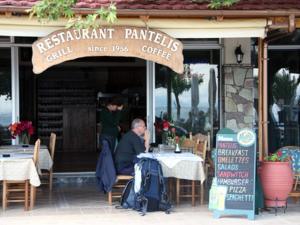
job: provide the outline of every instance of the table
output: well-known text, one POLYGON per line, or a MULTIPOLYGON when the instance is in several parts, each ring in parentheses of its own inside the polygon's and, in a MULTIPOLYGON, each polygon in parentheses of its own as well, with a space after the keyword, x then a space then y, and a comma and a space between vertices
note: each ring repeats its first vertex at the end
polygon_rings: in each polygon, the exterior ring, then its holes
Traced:
POLYGON ((37 187, 41 184, 38 173, 33 161, 31 156, 31 158, 0 158, 0 180, 29 180, 30 184, 37 187))
POLYGON ((196 155, 189 152, 176 153, 170 152, 164 152, 164 151, 157 153, 143 153, 138 155, 139 158, 144 157, 154 158, 158 160, 162 167, 164 177, 172 177, 181 179, 192 180, 198 180, 202 183, 206 180, 206 176, 204 171, 203 160, 201 157, 196 155))
MULTIPOLYGON (((21 145, 2 145, 4 146, 0 146, 0 159, 3 158, 3 154, 8 154, 13 158, 22 158, 26 157, 27 154, 30 159, 30 154, 32 158, 34 149, 34 145, 29 145, 28 147, 24 147, 21 145)), ((41 145, 40 148, 38 162, 38 168, 40 169, 49 170, 52 168, 53 162, 48 150, 48 147, 45 145, 41 145)))
POLYGON ((32 159, 34 149, 34 145, 29 145, 28 147, 24 147, 20 145, 9 145, 5 146, 0 146, 0 180, 29 180, 30 184, 34 186, 40 186, 40 181, 39 177, 38 172, 42 169, 50 170, 53 164, 51 157, 47 148, 47 146, 41 145, 39 154, 38 165, 37 163, 38 168, 36 168, 32 159), (10 157, 3 157, 7 155, 10 157))

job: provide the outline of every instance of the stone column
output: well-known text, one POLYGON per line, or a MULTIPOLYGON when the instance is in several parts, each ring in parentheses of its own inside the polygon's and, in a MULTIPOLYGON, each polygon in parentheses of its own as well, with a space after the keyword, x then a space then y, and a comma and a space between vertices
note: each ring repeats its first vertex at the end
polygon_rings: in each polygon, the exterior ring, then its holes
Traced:
POLYGON ((223 66, 224 74, 224 89, 223 97, 224 105, 224 119, 225 127, 237 131, 243 128, 253 128, 253 125, 255 117, 254 100, 253 89, 254 85, 253 74, 253 67, 248 65, 227 64, 223 66))

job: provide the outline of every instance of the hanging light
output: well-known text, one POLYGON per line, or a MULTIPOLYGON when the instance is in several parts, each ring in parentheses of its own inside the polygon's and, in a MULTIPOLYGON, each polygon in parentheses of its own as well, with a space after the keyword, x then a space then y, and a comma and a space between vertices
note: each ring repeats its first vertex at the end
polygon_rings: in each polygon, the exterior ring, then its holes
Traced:
POLYGON ((241 49, 241 45, 240 45, 236 47, 235 52, 236 59, 238 64, 240 64, 243 60, 244 53, 243 53, 241 49))

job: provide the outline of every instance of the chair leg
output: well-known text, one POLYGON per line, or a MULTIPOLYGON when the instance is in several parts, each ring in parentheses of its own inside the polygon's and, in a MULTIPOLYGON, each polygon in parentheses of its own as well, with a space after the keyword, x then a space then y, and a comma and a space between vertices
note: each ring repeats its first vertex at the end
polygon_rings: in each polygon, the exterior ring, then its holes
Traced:
POLYGON ((30 210, 33 210, 34 204, 35 206, 36 192, 36 187, 32 185, 30 185, 30 210))
POLYGON ((52 191, 53 179, 53 170, 51 169, 49 173, 49 190, 52 191))
POLYGON ((297 189, 298 181, 299 177, 297 175, 296 177, 294 187, 294 191, 298 190, 297 189))
POLYGON ((206 188, 208 185, 208 179, 209 173, 208 175, 209 165, 204 163, 205 169, 205 173, 206 177, 205 182, 206 188))
POLYGON ((108 192, 108 201, 109 205, 112 205, 112 191, 108 192))
POLYGON ((180 179, 177 178, 176 181, 176 204, 179 204, 180 202, 180 179))
POLYGON ((28 206, 29 200, 29 182, 27 179, 25 182, 25 192, 24 207, 25 211, 28 211, 29 207, 28 208, 29 204, 28 206))
POLYGON ((196 181, 192 180, 192 205, 194 208, 195 204, 195 182, 196 181))
POLYGON ((200 187, 201 185, 200 196, 200 204, 203 205, 204 201, 204 185, 200 180, 201 184, 200 187))
POLYGON ((3 188, 2 192, 3 190, 2 199, 2 206, 3 210, 6 210, 7 206, 7 183, 4 179, 3 182, 3 188))

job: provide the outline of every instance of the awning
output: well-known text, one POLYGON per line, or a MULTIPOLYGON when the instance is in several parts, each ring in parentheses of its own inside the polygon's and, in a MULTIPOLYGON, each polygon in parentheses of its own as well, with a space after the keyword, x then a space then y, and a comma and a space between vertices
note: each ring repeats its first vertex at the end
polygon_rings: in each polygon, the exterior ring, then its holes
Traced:
MULTIPOLYGON (((220 21, 205 19, 149 19, 146 23, 140 19, 135 18, 127 19, 122 18, 114 25, 147 27, 160 30, 175 38, 234 38, 257 37, 263 38, 267 35, 265 30, 267 23, 266 19, 225 19, 220 21)), ((42 24, 35 20, 31 20, 27 17, 10 17, 0 16, 0 36, 12 36, 43 37, 59 29, 63 29, 66 23, 66 20, 61 20, 54 22, 42 24)))

